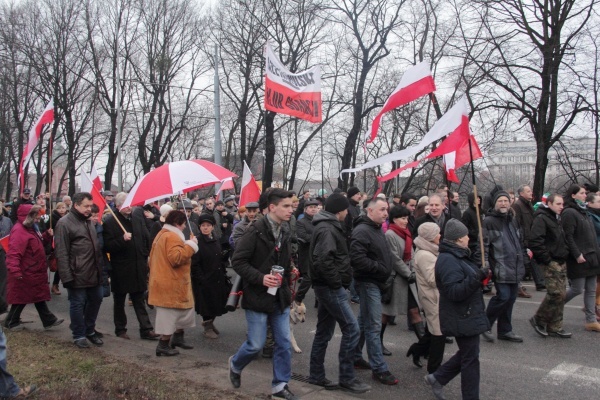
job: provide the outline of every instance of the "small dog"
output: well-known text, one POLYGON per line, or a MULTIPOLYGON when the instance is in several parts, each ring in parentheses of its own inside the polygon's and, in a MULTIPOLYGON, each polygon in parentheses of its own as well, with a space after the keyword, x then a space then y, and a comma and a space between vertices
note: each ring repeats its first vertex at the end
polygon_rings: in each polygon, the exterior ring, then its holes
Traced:
POLYGON ((306 307, 303 302, 299 304, 295 301, 292 301, 290 313, 290 332, 291 342, 294 352, 301 353, 302 351, 298 346, 293 333, 293 325, 300 323, 304 323, 306 318, 306 307))

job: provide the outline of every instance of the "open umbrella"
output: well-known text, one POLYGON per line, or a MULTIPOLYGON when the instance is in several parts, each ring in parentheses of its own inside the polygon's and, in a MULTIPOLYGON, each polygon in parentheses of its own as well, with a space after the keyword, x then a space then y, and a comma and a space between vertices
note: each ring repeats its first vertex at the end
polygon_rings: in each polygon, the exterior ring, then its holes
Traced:
POLYGON ((129 193, 122 207, 126 207, 145 204, 167 197, 174 195, 188 192, 203 187, 219 183, 227 178, 238 177, 234 173, 218 165, 208 161, 200 160, 189 160, 169 163, 161 166, 151 171, 140 178, 133 187, 129 193))

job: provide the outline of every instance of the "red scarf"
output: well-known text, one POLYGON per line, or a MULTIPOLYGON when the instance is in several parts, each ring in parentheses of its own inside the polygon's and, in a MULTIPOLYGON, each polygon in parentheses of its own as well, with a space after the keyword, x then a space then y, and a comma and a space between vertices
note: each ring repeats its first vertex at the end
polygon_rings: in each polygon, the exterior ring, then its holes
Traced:
POLYGON ((412 236, 410 231, 406 228, 401 228, 393 222, 390 222, 389 229, 390 229, 405 241, 405 246, 403 256, 403 260, 408 263, 412 258, 412 236))

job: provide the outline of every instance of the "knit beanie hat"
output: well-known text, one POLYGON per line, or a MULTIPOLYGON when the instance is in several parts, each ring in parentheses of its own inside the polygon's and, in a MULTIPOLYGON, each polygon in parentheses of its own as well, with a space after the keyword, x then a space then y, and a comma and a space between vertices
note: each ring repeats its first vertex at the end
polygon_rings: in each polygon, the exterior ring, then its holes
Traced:
POLYGON ((421 224, 418 229, 418 236, 421 237, 425 240, 431 242, 440 232, 440 228, 438 224, 431 222, 427 222, 422 224, 421 224))
POLYGON ((163 204, 160 208, 160 214, 162 217, 166 217, 169 212, 173 210, 173 208, 169 205, 167 204, 163 204))
POLYGON ((349 201, 346 197, 338 193, 334 193, 328 197, 325 204, 325 211, 329 212, 333 214, 337 214, 337 213, 347 209, 350 206, 349 201))
POLYGON ((450 241, 454 241, 467 235, 468 235, 468 230, 466 226, 460 221, 456 219, 452 218, 447 223, 445 227, 444 234, 444 239, 450 241))
POLYGON ((361 191, 357 188, 358 187, 353 186, 348 189, 347 194, 348 198, 352 198, 355 195, 361 191))
POLYGON ((494 196, 493 201, 492 207, 495 207, 495 205, 497 201, 500 197, 506 197, 510 202, 510 196, 508 192, 501 190, 499 191, 497 191, 494 196))

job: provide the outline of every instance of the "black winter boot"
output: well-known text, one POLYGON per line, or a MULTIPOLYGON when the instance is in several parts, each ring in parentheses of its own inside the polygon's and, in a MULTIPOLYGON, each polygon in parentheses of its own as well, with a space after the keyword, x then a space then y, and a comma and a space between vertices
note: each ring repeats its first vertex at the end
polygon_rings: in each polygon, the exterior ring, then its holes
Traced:
POLYGON ((183 349, 193 349, 193 346, 188 344, 184 341, 184 332, 176 332, 171 336, 170 346, 173 350, 177 347, 179 347, 183 349))
POLYGON ((156 356, 175 356, 179 354, 179 350, 173 349, 169 346, 169 341, 167 340, 159 340, 156 350, 156 356))

